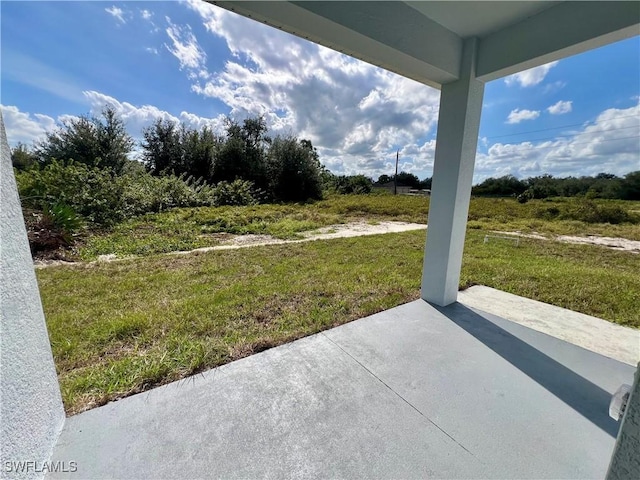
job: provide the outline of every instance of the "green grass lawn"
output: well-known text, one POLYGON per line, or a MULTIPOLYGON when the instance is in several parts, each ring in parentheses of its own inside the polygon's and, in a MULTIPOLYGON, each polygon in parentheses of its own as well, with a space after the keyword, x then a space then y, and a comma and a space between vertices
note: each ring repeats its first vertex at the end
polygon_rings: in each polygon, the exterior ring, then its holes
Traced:
POLYGON ((281 246, 262 247, 177 257, 155 256, 130 261, 38 270, 38 278, 66 408, 71 413, 233 360, 263 349, 406 302, 417 297, 424 234, 412 236, 382 236, 281 246))
POLYGON ((187 250, 219 244, 220 234, 266 234, 282 239, 300 239, 300 233, 326 226, 364 219, 371 221, 388 219, 426 223, 429 199, 422 197, 394 197, 386 195, 355 196, 334 196, 319 202, 295 205, 260 205, 245 207, 194 208, 177 209, 159 214, 151 214, 122 223, 109 232, 99 232, 89 235, 78 249, 78 257, 83 260, 91 260, 101 255, 114 253, 119 256, 156 254, 179 250, 187 250))
MULTIPOLYGON (((300 233, 325 226, 357 220, 371 222, 386 220, 426 223, 429 205, 429 197, 378 195, 352 195, 348 196, 332 196, 323 201, 299 205, 260 205, 248 207, 230 207, 177 209, 159 214, 151 214, 122 223, 109 232, 100 232, 87 235, 77 249, 77 258, 90 261, 100 255, 115 254, 119 256, 146 255, 218 245, 222 234, 266 234, 283 239, 298 239, 300 233)), ((521 205, 514 199, 473 198, 470 205, 469 224, 470 229, 520 231, 524 233, 538 232, 550 235, 565 234, 595 234, 640 240, 640 223, 606 224, 554 218, 553 213, 569 211, 578 200, 561 199, 532 201, 521 205)), ((618 207, 640 218, 640 203, 609 200, 598 200, 595 205, 609 208, 618 207)))
MULTIPOLYGON (((72 414, 242 357, 418 298, 424 245, 424 231, 374 236, 203 253, 184 256, 150 255, 120 262, 51 267, 37 272, 53 350, 67 412, 72 414)), ((467 235, 461 286, 481 284, 607 319, 628 326, 640 327, 639 272, 640 257, 631 253, 608 250, 601 247, 524 239, 517 248, 512 242, 482 242, 486 230, 474 226, 467 235)), ((342 198, 296 208, 326 218, 367 218, 370 222, 397 213, 394 217, 415 221, 428 208, 425 199, 392 197, 382 201, 375 197, 361 206, 342 198)), ((166 213, 166 217, 190 214, 186 211, 166 213)), ((267 212, 282 208, 265 206, 267 212)), ((212 214, 197 211, 193 216, 212 214)), ((198 228, 206 223, 197 219, 198 228)))

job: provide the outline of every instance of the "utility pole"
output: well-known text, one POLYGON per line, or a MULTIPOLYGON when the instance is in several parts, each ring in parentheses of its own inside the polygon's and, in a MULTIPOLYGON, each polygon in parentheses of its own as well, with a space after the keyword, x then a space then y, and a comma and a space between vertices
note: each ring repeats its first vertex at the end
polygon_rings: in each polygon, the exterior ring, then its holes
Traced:
POLYGON ((399 150, 397 150, 396 159, 395 169, 394 184, 394 195, 397 195, 397 182, 398 168, 399 154, 399 150))

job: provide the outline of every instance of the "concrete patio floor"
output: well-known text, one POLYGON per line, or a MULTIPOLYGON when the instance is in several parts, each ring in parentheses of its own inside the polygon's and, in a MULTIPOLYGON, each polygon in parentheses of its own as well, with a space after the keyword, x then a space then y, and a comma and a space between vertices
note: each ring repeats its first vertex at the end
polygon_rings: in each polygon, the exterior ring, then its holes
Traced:
POLYGON ((623 383, 632 383, 634 367, 515 323, 458 303, 440 309, 420 300, 264 352, 186 379, 68 418, 51 460, 77 463, 77 472, 52 474, 52 478, 522 478, 604 478, 619 425, 607 415, 610 396, 623 383))

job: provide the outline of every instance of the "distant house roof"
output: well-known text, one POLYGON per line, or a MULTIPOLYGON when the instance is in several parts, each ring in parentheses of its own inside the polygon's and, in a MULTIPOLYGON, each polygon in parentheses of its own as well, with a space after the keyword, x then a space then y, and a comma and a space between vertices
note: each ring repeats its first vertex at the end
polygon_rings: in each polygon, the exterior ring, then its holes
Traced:
MULTIPOLYGON (((373 185, 374 187, 383 188, 393 188, 394 186, 394 181, 390 181, 382 184, 377 183, 373 185)), ((397 187, 400 188, 405 188, 410 187, 410 186, 400 182, 398 182, 397 187)))

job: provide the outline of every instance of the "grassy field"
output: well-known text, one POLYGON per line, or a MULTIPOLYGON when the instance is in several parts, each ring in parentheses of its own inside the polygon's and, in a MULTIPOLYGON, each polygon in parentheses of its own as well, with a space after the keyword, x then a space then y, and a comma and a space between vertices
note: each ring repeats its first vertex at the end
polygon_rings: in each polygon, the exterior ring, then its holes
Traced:
MULTIPOLYGON (((249 207, 229 207, 178 209, 163 213, 144 216, 121 224, 110 232, 88 235, 77 250, 77 258, 90 261, 100 255, 115 254, 119 256, 148 255, 218 245, 222 234, 266 234, 285 239, 298 238, 299 233, 330 225, 365 219, 369 221, 390 220, 426 223, 430 198, 411 196, 371 195, 367 196, 335 196, 323 201, 300 205, 260 205, 249 207)), ((513 199, 473 198, 469 214, 469 228, 481 230, 517 230, 525 233, 538 232, 548 234, 593 234, 620 237, 640 241, 640 202, 608 201, 601 200, 595 203, 597 208, 613 209, 618 208, 639 220, 636 224, 627 223, 615 225, 559 218, 564 214, 570 213, 578 202, 567 199, 558 199, 551 201, 532 201, 521 205, 513 199)))
MULTIPOLYGON (((269 348, 418 298, 424 243, 424 231, 213 252, 176 257, 154 254, 174 247, 173 236, 185 238, 181 248, 188 248, 195 239, 226 231, 272 233, 288 239, 303 230, 354 219, 425 221, 429 200, 421 197, 335 197, 315 204, 296 206, 261 206, 242 209, 212 209, 180 210, 138 220, 114 232, 88 240, 84 247, 85 257, 90 259, 89 249, 103 241, 106 254, 131 241, 126 231, 142 246, 147 238, 157 238, 157 245, 135 252, 146 256, 120 262, 84 264, 41 269, 37 273, 66 410, 72 414, 269 348)), ((640 327, 640 279, 640 256, 593 246, 524 239, 517 248, 512 242, 482 242, 489 229, 535 231, 546 233, 597 233, 640 240, 638 224, 606 225, 538 218, 540 208, 564 208, 560 203, 529 202, 523 206, 512 200, 476 199, 472 204, 460 287, 481 284, 597 316, 628 326, 640 327)), ((640 203, 626 202, 624 208, 640 211, 640 203)))
POLYGON ((265 234, 284 239, 299 239, 299 233, 330 225, 365 219, 372 221, 386 219, 426 223, 429 199, 422 197, 394 197, 386 195, 365 196, 336 196, 320 202, 296 205, 260 205, 245 207, 231 207, 176 209, 165 213, 148 215, 123 223, 110 232, 90 235, 78 249, 78 258, 89 261, 100 255, 113 253, 120 256, 135 255, 146 255, 218 245, 221 234, 265 234))

